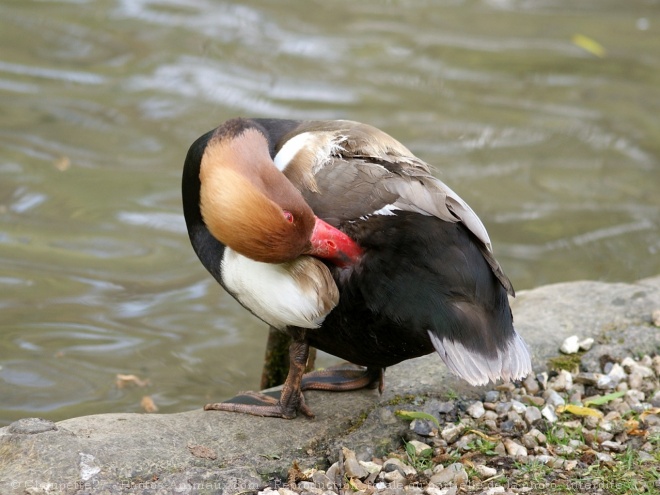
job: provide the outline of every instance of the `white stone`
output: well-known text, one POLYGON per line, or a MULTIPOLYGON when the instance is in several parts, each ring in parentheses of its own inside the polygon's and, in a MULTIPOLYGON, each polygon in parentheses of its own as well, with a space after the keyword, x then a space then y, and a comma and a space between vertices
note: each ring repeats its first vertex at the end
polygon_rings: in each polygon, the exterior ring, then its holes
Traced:
POLYGON ((508 438, 503 440, 503 442, 505 447, 508 454, 515 457, 527 457, 528 455, 527 449, 523 446, 508 438))
POLYGON ((475 469, 479 475, 483 478, 489 478, 496 475, 498 471, 494 468, 484 465, 476 465, 475 469))
POLYGON ((589 337, 582 340, 578 342, 579 349, 583 351, 589 351, 592 347, 594 343, 594 339, 589 337))
POLYGON ((546 405, 542 410, 541 412, 543 417, 544 417, 551 423, 555 423, 558 419, 553 407, 549 405, 546 405))
POLYGON ((579 339, 577 335, 572 335, 564 340, 560 347, 560 351, 565 354, 576 354, 579 350, 579 339))
POLYGON ((483 405, 482 401, 475 401, 467 408, 467 412, 472 418, 477 419, 481 418, 486 412, 483 405))

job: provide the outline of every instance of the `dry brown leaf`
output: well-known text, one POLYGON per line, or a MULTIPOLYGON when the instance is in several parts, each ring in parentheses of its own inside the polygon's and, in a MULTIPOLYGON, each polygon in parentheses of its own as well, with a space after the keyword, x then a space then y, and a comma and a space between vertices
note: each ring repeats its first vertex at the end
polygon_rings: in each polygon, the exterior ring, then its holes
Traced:
POLYGON ((143 396, 140 403, 141 407, 148 413, 153 413, 158 411, 158 407, 150 396, 143 396))
POLYGON ((118 388, 123 388, 129 385, 135 385, 141 388, 150 385, 150 381, 147 379, 143 380, 137 376, 132 374, 128 375, 122 374, 116 374, 116 384, 118 388))

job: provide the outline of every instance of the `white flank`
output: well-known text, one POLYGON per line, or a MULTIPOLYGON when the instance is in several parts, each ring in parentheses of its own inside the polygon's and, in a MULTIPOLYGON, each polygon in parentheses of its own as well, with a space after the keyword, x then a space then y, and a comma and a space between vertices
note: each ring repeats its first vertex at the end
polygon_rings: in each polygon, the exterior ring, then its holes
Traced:
POLYGON ((522 379, 532 371, 531 360, 528 348, 520 336, 516 332, 505 350, 498 352, 496 359, 490 359, 470 351, 462 343, 446 339, 442 339, 429 330, 428 333, 437 352, 451 371, 474 386, 487 384, 489 380, 495 382, 499 379, 506 381, 522 379))
POLYGON ((309 132, 305 132, 297 135, 287 141, 282 147, 276 155, 274 159, 274 164, 280 171, 284 171, 289 164, 298 153, 303 149, 313 144, 315 140, 313 135, 309 132))
POLYGON ((300 151, 304 149, 314 154, 314 162, 308 165, 313 175, 335 155, 343 149, 340 143, 344 138, 344 136, 339 136, 331 132, 320 131, 318 132, 306 132, 296 135, 285 143, 276 155, 274 159, 274 165, 283 172, 300 151))
MULTIPOLYGON (((222 278, 227 288, 237 300, 265 322, 277 328, 283 328, 287 326, 296 326, 306 328, 318 328, 331 308, 324 308, 318 292, 325 289, 321 287, 304 289, 294 279, 288 269, 291 264, 276 264, 257 262, 239 254, 226 247, 222 262, 222 278)), ((292 263, 309 261, 300 257, 292 263)), ((322 269, 328 269, 322 265, 322 269)))

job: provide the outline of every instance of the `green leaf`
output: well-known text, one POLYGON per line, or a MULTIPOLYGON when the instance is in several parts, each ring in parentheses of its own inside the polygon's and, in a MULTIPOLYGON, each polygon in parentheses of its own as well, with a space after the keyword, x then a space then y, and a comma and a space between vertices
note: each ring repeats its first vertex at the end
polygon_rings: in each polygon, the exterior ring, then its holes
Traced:
POLYGON ((440 426, 438 420, 432 415, 424 412, 418 411, 414 411, 396 410, 395 415, 401 418, 406 420, 423 419, 431 421, 435 424, 439 430, 440 426))
POLYGON ((624 396, 626 392, 624 391, 620 391, 597 397, 593 399, 585 401, 584 404, 586 406, 592 405, 596 405, 596 406, 605 404, 617 398, 624 396))

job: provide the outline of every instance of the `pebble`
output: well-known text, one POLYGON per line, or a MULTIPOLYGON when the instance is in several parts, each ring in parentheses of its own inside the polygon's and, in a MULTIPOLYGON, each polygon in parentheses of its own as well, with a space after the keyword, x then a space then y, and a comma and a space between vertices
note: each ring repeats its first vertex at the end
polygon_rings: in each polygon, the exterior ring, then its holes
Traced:
POLYGON ((657 327, 660 327, 660 309, 657 309, 652 312, 652 320, 653 324, 657 327))
MULTIPOLYGON (((469 478, 464 466, 458 462, 445 467, 436 461, 445 456, 455 459, 469 453, 474 481, 503 477, 523 484, 531 479, 531 472, 526 474, 524 465, 535 461, 551 467, 553 479, 571 481, 588 474, 587 468, 595 462, 603 466, 612 466, 619 462, 617 456, 631 448, 635 450, 638 472, 642 463, 655 463, 657 447, 650 439, 660 436, 660 417, 652 408, 660 407, 660 356, 635 359, 617 354, 601 367, 604 373, 596 373, 559 371, 550 378, 546 372, 525 379, 517 388, 513 383, 504 384, 484 393, 482 401, 428 401, 423 410, 439 419, 441 427, 422 419, 413 420, 408 426, 425 441, 414 440, 409 441, 418 456, 429 449, 434 449, 433 465, 423 465, 423 472, 419 472, 405 460, 405 453, 382 460, 358 461, 354 453, 345 448, 343 471, 353 484, 351 488, 360 495, 457 495, 459 491, 465 491, 469 478), (572 410, 565 410, 558 419, 557 408, 568 403, 600 410, 602 416, 580 416, 572 410), (485 455, 479 446, 483 436, 479 431, 503 439, 487 449, 493 451, 485 455), (625 394, 594 405, 586 402, 619 390, 625 394), (541 430, 552 431, 551 442, 541 430), (640 431, 645 433, 646 438, 638 436, 640 431)), ((264 490, 261 495, 337 495, 340 469, 336 462, 326 472, 316 471, 306 480, 299 482, 296 489, 264 490)), ((530 492, 523 487, 507 492, 505 487, 493 482, 481 488, 480 495, 502 493, 513 494, 530 492)))
POLYGON ((523 386, 524 386, 528 394, 534 396, 540 391, 540 387, 535 377, 530 373, 523 382, 523 386))
POLYGON ((557 422, 558 418, 553 407, 549 405, 546 405, 541 411, 542 416, 548 421, 548 422, 553 423, 557 422))
POLYGON ((475 469, 481 478, 489 478, 496 475, 497 474, 497 470, 495 468, 489 467, 485 465, 476 465, 474 469, 475 469))
POLYGON ((344 468, 346 475, 350 478, 357 478, 362 479, 367 477, 369 473, 357 460, 354 452, 344 447, 342 450, 344 458, 344 468))
POLYGON ((579 350, 579 337, 576 335, 572 335, 564 340, 560 347, 560 351, 565 354, 576 354, 579 350))
POLYGON ((420 436, 426 436, 424 437, 434 436, 433 425, 429 420, 419 418, 412 421, 410 425, 410 429, 420 436))
POLYGON ((477 419, 481 418, 486 412, 483 403, 480 401, 476 401, 469 406, 466 411, 472 418, 477 419))
POLYGON ((440 472, 435 474, 430 478, 430 482, 436 485, 446 485, 451 484, 459 486, 466 483, 468 480, 468 476, 462 463, 454 463, 446 467, 440 472))
POLYGON ((508 454, 515 457, 527 457, 528 453, 527 449, 523 446, 517 443, 509 438, 506 438, 502 441, 505 447, 508 454))
POLYGON ((449 443, 455 442, 461 435, 465 428, 463 424, 460 423, 455 425, 454 424, 448 425, 442 430, 441 435, 442 438, 449 443))

